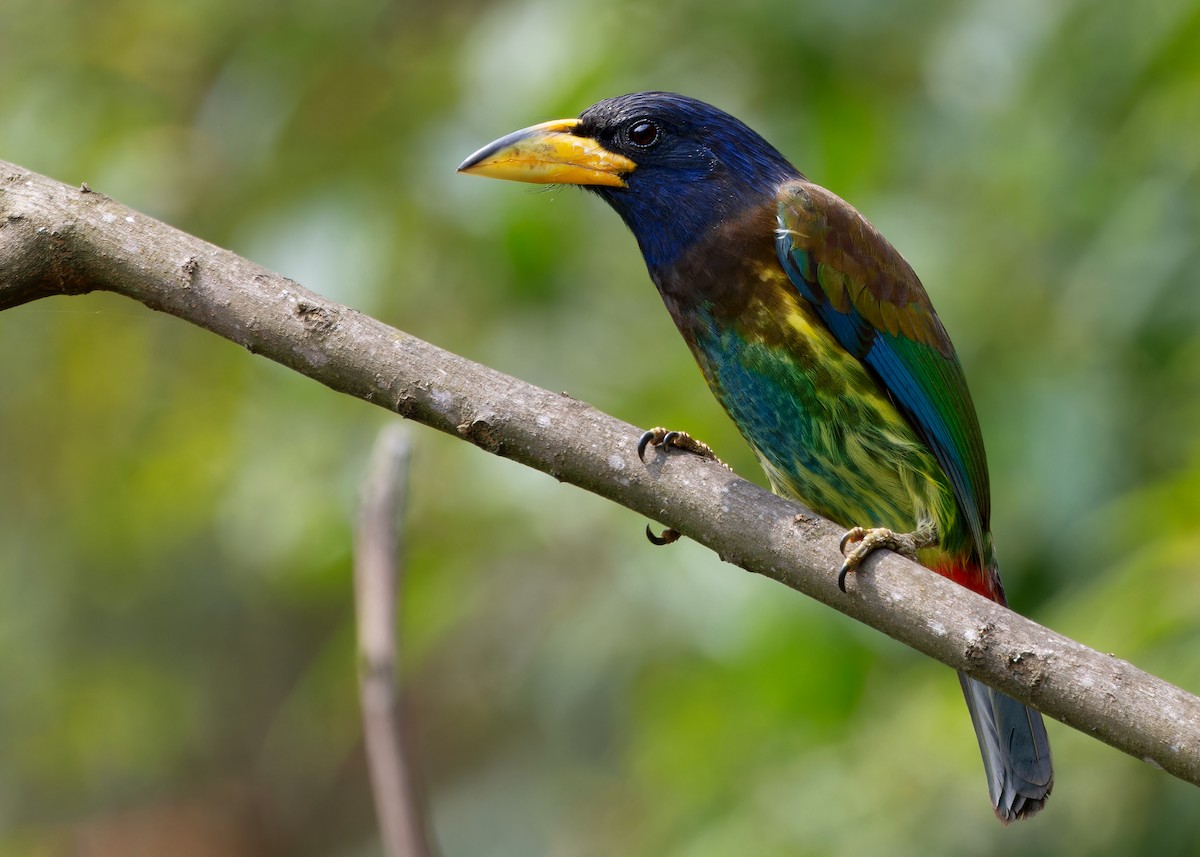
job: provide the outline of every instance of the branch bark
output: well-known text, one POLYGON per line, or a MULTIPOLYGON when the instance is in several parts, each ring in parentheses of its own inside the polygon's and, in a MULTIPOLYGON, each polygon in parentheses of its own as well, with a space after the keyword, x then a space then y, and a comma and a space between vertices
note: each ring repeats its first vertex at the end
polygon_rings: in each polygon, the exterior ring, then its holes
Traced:
POLYGON ((315 294, 236 255, 167 226, 85 188, 76 189, 0 161, 0 310, 51 295, 110 290, 198 325, 342 392, 362 399, 588 490, 658 521, 711 548, 727 561, 785 584, 1036 707, 1048 715, 1200 786, 1200 699, 1117 658, 1097 652, 995 604, 893 554, 875 555, 854 578, 849 595, 837 591, 839 528, 695 455, 654 452, 643 465, 634 448, 641 431, 567 396, 541 389, 443 350, 315 294))

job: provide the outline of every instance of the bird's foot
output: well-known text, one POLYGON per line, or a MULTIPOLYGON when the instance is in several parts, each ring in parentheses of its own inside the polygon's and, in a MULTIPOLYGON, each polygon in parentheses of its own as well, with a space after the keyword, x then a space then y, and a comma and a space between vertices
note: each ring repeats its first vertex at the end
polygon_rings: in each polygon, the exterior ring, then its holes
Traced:
POLYGON ((846 532, 838 546, 845 558, 837 579, 839 590, 846 592, 845 580, 849 573, 856 572, 863 562, 876 550, 885 549, 895 552, 916 562, 918 550, 938 545, 939 538, 936 525, 929 523, 920 526, 916 531, 908 533, 896 533, 885 528, 871 528, 855 527, 846 532), (849 545, 855 546, 847 552, 849 545))
POLYGON ((649 524, 647 524, 645 532, 646 536, 650 543, 656 546, 662 546, 670 544, 676 541, 682 537, 680 532, 672 528, 665 528, 660 535, 655 535, 649 524))
POLYGON ((708 445, 695 439, 685 432, 666 429, 662 427, 655 427, 642 435, 637 444, 637 452, 640 459, 645 462, 645 451, 648 446, 654 446, 673 447, 716 462, 728 468, 716 455, 708 445))
MULTIPOLYGON (((669 430, 662 427, 656 427, 642 434, 637 445, 638 456, 644 463, 646 447, 653 446, 674 447, 713 461, 728 468, 715 454, 708 445, 693 438, 685 432, 669 430)), ((656 536, 647 524, 646 535, 651 543, 657 546, 669 545, 681 538, 681 534, 673 528, 666 528, 661 534, 656 536)))

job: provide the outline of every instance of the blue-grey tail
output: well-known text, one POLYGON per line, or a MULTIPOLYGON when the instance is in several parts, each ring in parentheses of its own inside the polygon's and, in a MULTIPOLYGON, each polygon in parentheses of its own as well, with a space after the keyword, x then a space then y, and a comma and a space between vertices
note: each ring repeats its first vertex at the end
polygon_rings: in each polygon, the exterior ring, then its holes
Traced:
POLYGON ((1031 816, 1041 810, 1052 788, 1053 776, 1050 746, 1043 721, 1039 712, 959 672, 959 677, 977 736, 988 780, 989 793, 997 816, 1004 824, 1031 816))

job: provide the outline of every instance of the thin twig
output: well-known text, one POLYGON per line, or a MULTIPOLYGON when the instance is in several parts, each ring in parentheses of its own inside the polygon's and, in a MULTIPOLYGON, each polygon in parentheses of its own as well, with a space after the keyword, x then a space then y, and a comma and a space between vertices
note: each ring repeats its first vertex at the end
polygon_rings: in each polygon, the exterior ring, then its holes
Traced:
POLYGON ((397 679, 397 593, 403 590, 403 514, 406 495, 409 446, 404 429, 396 424, 385 427, 378 436, 363 485, 355 541, 354 575, 364 739, 378 821, 385 853, 393 857, 432 857, 433 853, 413 775, 413 763, 401 715, 401 702, 397 679))

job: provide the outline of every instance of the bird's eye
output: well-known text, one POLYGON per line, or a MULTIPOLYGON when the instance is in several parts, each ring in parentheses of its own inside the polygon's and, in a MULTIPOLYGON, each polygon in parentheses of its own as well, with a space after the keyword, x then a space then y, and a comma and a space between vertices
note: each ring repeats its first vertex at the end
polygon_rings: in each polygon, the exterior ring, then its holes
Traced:
POLYGON ((641 147, 648 147, 656 143, 660 136, 660 129, 656 123, 646 120, 638 120, 629 127, 628 138, 633 145, 641 147))

